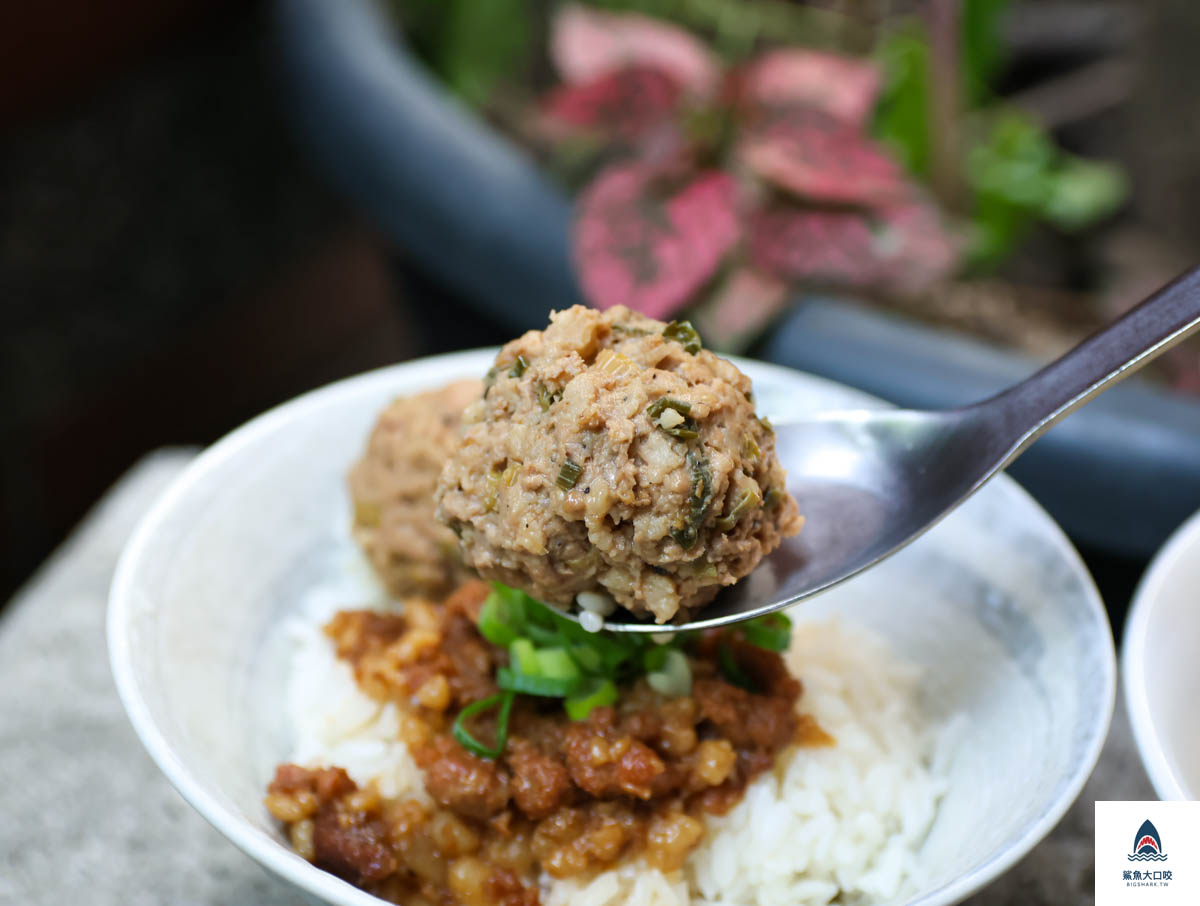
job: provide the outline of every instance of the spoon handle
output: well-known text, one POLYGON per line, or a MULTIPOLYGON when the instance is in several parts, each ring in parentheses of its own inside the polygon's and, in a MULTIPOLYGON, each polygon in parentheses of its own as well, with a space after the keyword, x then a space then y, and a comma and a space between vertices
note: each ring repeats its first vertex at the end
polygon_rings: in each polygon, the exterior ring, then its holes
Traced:
POLYGON ((977 409, 986 410, 988 419, 1000 418, 1013 445, 1005 461, 1013 459, 1053 424, 1106 389, 1129 375, 1200 327, 1200 270, 1200 265, 1187 271, 1118 319, 1024 381, 979 404, 977 409))

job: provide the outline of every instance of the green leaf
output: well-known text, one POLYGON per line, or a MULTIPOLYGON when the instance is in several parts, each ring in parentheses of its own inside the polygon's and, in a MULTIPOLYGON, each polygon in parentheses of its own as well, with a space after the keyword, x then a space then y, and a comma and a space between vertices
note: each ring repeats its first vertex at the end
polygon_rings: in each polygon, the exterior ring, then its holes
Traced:
POLYGON ((969 107, 975 107, 991 97, 991 82, 1004 59, 1003 47, 1000 36, 1000 21, 1009 5, 1009 0, 966 0, 962 7, 962 58, 965 98, 969 107))
POLYGON ((1114 163, 1090 161, 1072 156, 1066 158, 1052 179, 1051 189, 1041 208, 1043 216, 1060 229, 1070 232, 1084 228, 1114 213, 1124 201, 1128 193, 1128 181, 1123 171, 1114 163))
POLYGON ((872 130, 875 137, 889 147, 910 172, 919 176, 927 176, 930 168, 931 154, 928 123, 929 119, 930 69, 928 41, 920 22, 913 20, 904 24, 885 38, 878 49, 878 55, 884 74, 884 80, 872 130))
POLYGON ((967 155, 966 178, 975 194, 969 259, 974 267, 992 267, 1008 255, 1036 221, 1043 220, 1064 231, 1078 231, 1113 213, 1123 202, 1129 189, 1123 172, 1113 164, 1090 161, 1062 152, 1042 127, 1013 109, 1002 109, 988 118, 986 130, 967 155))
POLYGON ((527 0, 488 0, 482 3, 465 0, 446 0, 445 13, 434 65, 453 90, 472 106, 484 106, 492 97, 499 84, 514 74, 531 50, 531 24, 533 12, 527 0))

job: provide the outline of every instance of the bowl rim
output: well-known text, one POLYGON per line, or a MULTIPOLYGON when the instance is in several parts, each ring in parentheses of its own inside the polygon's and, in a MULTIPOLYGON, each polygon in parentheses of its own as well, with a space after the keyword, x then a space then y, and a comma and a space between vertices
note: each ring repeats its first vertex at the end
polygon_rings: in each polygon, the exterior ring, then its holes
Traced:
POLYGON ((1125 703, 1140 759, 1155 791, 1162 801, 1190 800, 1191 796, 1168 758, 1161 729, 1152 718, 1149 689, 1146 680, 1146 649, 1149 631, 1161 601, 1163 588, 1171 581, 1177 565, 1200 542, 1200 511, 1197 511, 1172 532, 1165 544, 1153 558, 1137 584, 1128 612, 1121 649, 1120 663, 1125 703))
MULTIPOLYGON (((431 386, 448 378, 453 365, 475 363, 482 355, 495 355, 495 347, 426 357, 383 367, 335 381, 278 404, 231 431, 203 451, 178 474, 139 521, 120 554, 110 589, 106 626, 110 666, 119 697, 138 738, 171 784, 198 813, 247 855, 294 886, 329 903, 350 906, 377 906, 381 900, 304 860, 272 836, 251 825, 206 788, 177 755, 155 722, 137 681, 130 654, 129 637, 125 631, 133 605, 133 587, 139 564, 160 523, 198 480, 280 423, 289 421, 340 396, 355 396, 370 384, 388 384, 400 370, 409 373, 409 383, 421 383, 411 373, 428 372, 431 386)), ((908 902, 908 906, 949 906, 984 888, 1014 866, 1058 824, 1092 773, 1108 735, 1116 697, 1116 654, 1111 630, 1101 596, 1083 560, 1063 530, 1029 493, 1005 473, 992 479, 1009 494, 1021 499, 1044 521, 1058 553, 1083 581, 1083 592, 1093 616, 1108 631, 1101 634, 1107 641, 1100 653, 1103 666, 1103 707, 1082 757, 1060 793, 1008 848, 954 879, 908 902)), ((727 356, 737 367, 775 373, 785 380, 796 378, 851 390, 863 399, 891 406, 874 396, 820 376, 763 361, 727 356)))

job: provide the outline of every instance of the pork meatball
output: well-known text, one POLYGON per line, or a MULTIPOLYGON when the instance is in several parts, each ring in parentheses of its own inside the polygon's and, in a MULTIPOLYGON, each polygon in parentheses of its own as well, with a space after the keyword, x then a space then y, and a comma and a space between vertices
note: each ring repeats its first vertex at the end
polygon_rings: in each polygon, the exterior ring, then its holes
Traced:
POLYGON ((498 579, 560 608, 568 608, 581 592, 602 592, 579 599, 586 610, 614 603, 661 623, 683 617, 747 574, 802 523, 775 452, 774 432, 754 411, 750 380, 730 363, 705 350, 689 327, 664 324, 621 307, 602 312, 578 306, 552 315, 548 329, 528 333, 503 347, 485 382, 485 395, 466 410, 462 440, 444 468, 438 485, 439 517, 459 535, 465 562, 486 577, 498 579))
POLYGON ((463 380, 434 391, 397 399, 382 412, 370 436, 364 455, 352 468, 348 480, 354 507, 353 534, 391 594, 400 597, 411 595, 443 596, 472 574, 463 566, 455 535, 435 518, 434 494, 440 469, 458 444, 463 408, 480 397, 483 385, 477 380, 463 380))

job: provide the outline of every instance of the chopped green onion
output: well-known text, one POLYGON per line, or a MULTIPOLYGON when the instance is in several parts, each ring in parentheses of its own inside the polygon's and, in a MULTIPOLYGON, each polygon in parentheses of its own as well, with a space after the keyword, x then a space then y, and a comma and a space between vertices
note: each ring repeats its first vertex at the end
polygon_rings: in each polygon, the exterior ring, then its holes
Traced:
POLYGON ((556 679, 571 679, 580 677, 579 667, 565 648, 558 647, 539 649, 536 653, 538 675, 556 679))
POLYGON ((583 644, 577 644, 570 647, 571 656, 580 667, 587 672, 594 673, 601 671, 604 666, 604 661, 599 651, 594 647, 583 644))
POLYGON ((670 417, 668 416, 656 422, 656 426, 671 436, 684 440, 690 440, 695 439, 699 436, 694 422, 690 419, 684 418, 679 424, 671 425, 664 424, 670 417))
POLYGON ((486 399, 488 393, 496 381, 498 374, 496 367, 492 366, 487 372, 484 377, 483 382, 484 391, 483 392, 483 398, 486 399))
POLYGON ((560 469, 556 482, 559 487, 565 491, 568 491, 574 488, 582 472, 582 467, 568 459, 563 464, 560 469))
POLYGON ((669 408, 674 410, 682 415, 689 415, 691 411, 691 404, 687 402, 667 397, 662 397, 651 403, 647 410, 648 414, 652 419, 656 419, 662 414, 665 409, 669 408))
POLYGON ((615 323, 610 326, 614 333, 624 334, 628 336, 647 336, 651 334, 651 331, 643 328, 627 325, 620 323, 615 323))
POLYGON ((743 635, 747 641, 759 647, 775 652, 783 652, 790 646, 792 625, 790 618, 781 613, 772 613, 743 623, 740 628, 743 635))
POLYGON ((690 321, 671 321, 664 330, 662 335, 664 339, 673 340, 681 344, 686 352, 696 355, 702 348, 701 339, 690 321))
POLYGON ((564 707, 568 716, 572 720, 577 721, 586 719, 594 708, 612 705, 618 700, 618 691, 614 682, 607 678, 595 678, 584 691, 565 700, 564 707))
POLYGON ((766 433, 771 434, 775 432, 772 424, 768 418, 764 416, 757 419, 759 423, 766 433))
POLYGON ((651 688, 663 695, 678 697, 689 695, 691 691, 691 669, 686 655, 680 650, 673 648, 663 648, 664 660, 662 667, 647 674, 647 681, 651 688))
POLYGON ((652 402, 647 409, 647 414, 653 424, 668 434, 681 439, 693 439, 699 436, 695 420, 690 417, 691 406, 688 402, 664 397, 652 402), (669 409, 674 415, 666 415, 669 409))
POLYGON ((518 355, 514 363, 509 372, 509 375, 515 378, 520 378, 525 372, 530 365, 523 355, 518 355))
POLYGON ((480 612, 477 625, 480 632, 488 642, 501 647, 507 647, 519 638, 517 627, 519 622, 510 601, 500 592, 493 590, 488 596, 480 612))
POLYGON ((562 390, 551 390, 546 384, 540 384, 538 390, 538 401, 540 406, 543 411, 549 410, 554 403, 561 399, 562 394, 562 390))
POLYGON ((693 547, 697 542, 700 529, 709 513, 713 497, 711 468, 707 459, 695 449, 688 449, 687 460, 691 472, 692 486, 689 498, 689 510, 685 522, 671 531, 672 536, 685 550, 693 547))
POLYGON ((751 460, 756 461, 760 458, 761 450, 757 442, 752 435, 746 434, 744 439, 743 452, 744 457, 751 460))
POLYGON ((755 691, 754 683, 737 661, 727 640, 723 639, 718 648, 718 663, 722 673, 729 682, 751 692, 755 691))
POLYGON ((667 653, 670 649, 665 646, 660 646, 656 645, 648 649, 643 653, 642 664, 646 673, 651 673, 663 669, 667 660, 667 653))
POLYGON ((546 646, 559 645, 562 640, 561 635, 558 631, 551 627, 544 626, 532 621, 525 626, 525 631, 530 639, 535 643, 539 645, 546 646))
POLYGON ((511 643, 509 649, 510 666, 519 673, 534 675, 539 673, 537 650, 532 642, 527 638, 522 637, 511 643))
POLYGON ((577 692, 585 681, 581 674, 569 677, 558 677, 543 675, 533 675, 516 672, 509 668, 502 667, 497 670, 496 680, 501 689, 519 693, 543 697, 564 698, 577 692))
POLYGON ((763 502, 760 492, 755 488, 744 491, 739 499, 729 513, 717 520, 715 526, 719 532, 727 532, 733 529, 743 516, 759 506, 763 502))
MULTIPOLYGON (((643 675, 662 694, 687 694, 691 684, 691 669, 682 649, 696 637, 688 633, 674 633, 657 642, 651 636, 590 633, 561 613, 519 590, 495 582, 478 616, 479 632, 494 644, 507 644, 510 662, 496 671, 496 682, 507 696, 520 694, 563 699, 566 711, 573 720, 582 720, 596 707, 618 702, 620 687, 643 675)), ((473 753, 497 758, 507 739, 508 711, 499 714, 497 748, 490 748, 465 729, 470 716, 505 702, 501 696, 494 696, 485 703, 473 703, 456 722, 453 736, 473 753)))
POLYGON ((766 491, 763 502, 764 509, 772 509, 782 503, 786 498, 786 492, 778 488, 771 488, 766 491))
POLYGON ((608 373, 618 377, 634 374, 639 370, 639 366, 626 356, 611 349, 603 349, 597 356, 595 362, 596 366, 600 371, 608 373))
POLYGON ((538 649, 528 638, 521 637, 509 645, 510 667, 498 669, 497 680, 501 688, 527 694, 555 697, 564 697, 576 691, 584 678, 579 667, 565 648, 559 647, 538 649))
POLYGON ((452 727, 452 734, 455 740, 470 752, 484 758, 495 759, 502 754, 507 743, 509 719, 515 694, 510 691, 499 693, 471 703, 460 711, 452 727), (498 711, 494 746, 490 747, 473 736, 466 726, 466 721, 478 714, 491 710, 498 706, 498 711))

